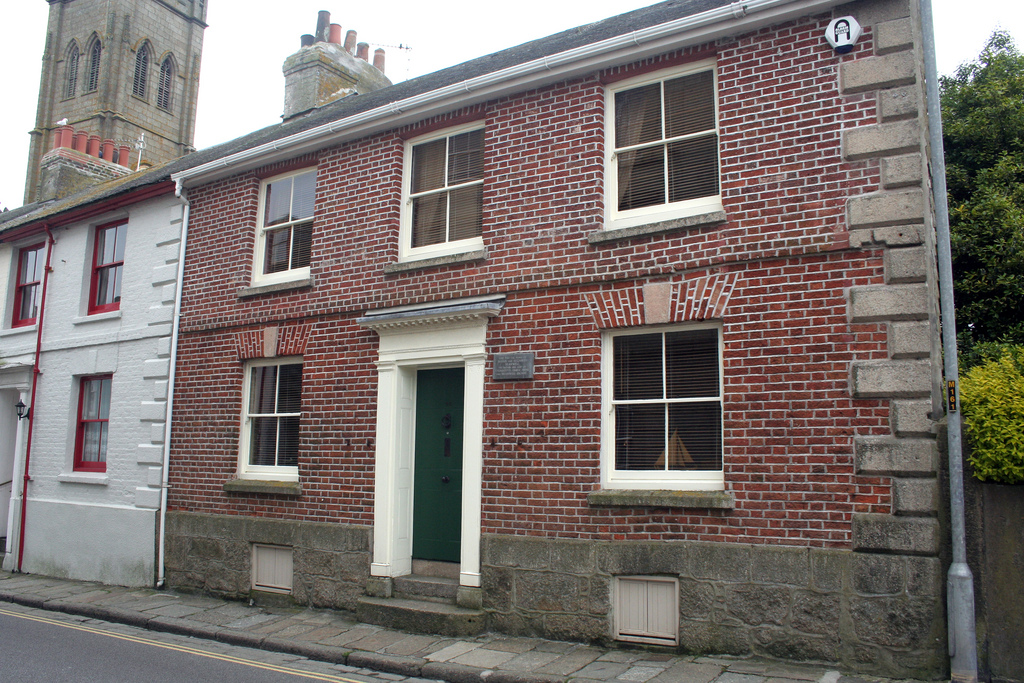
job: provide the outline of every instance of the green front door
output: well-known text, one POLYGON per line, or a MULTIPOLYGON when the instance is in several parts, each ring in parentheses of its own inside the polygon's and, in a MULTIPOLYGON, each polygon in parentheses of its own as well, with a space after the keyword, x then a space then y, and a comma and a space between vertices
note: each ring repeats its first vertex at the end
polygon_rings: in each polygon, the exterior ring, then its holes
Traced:
POLYGON ((413 558, 456 562, 460 560, 461 535, 464 368, 433 370, 420 370, 417 374, 415 456, 413 519, 413 558))

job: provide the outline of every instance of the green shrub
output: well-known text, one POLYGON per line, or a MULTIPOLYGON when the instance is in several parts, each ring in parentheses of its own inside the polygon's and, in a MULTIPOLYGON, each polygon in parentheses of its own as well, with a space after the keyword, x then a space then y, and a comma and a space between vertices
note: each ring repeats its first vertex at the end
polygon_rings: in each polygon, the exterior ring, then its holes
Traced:
POLYGON ((961 379, 961 407, 963 420, 972 448, 970 461, 977 479, 1007 484, 1024 483, 1024 346, 1009 347, 997 358, 992 358, 970 369, 961 379))

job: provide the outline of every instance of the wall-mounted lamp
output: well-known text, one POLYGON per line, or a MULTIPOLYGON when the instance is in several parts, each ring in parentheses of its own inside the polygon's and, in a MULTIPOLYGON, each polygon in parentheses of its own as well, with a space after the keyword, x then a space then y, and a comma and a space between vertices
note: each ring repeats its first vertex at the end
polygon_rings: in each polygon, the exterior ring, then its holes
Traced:
POLYGON ((19 399, 19 400, 15 406, 17 414, 19 420, 31 417, 30 416, 31 409, 23 403, 23 401, 19 399))

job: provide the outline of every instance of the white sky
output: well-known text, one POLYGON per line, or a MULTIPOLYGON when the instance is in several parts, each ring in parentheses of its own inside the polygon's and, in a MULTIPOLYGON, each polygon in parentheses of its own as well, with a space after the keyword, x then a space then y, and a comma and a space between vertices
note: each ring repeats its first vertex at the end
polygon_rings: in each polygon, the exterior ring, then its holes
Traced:
MULTIPOLYGON (((330 0, 209 0, 208 27, 205 34, 195 142, 202 149, 279 121, 283 106, 282 61, 299 48, 299 35, 315 31, 318 9, 332 11, 332 21, 359 32, 359 40, 387 49, 387 73, 394 83, 563 30, 651 4, 655 0, 518 0, 514 3, 483 3, 479 0, 365 0, 355 3, 330 0), (412 47, 409 51, 396 48, 399 44, 412 47)), ((0 43, 0 103, 0 147, 6 151, 0 169, 0 208, 21 206, 30 131, 34 126, 41 61, 49 4, 44 0, 5 0, 2 14, 6 37, 0 43)), ((997 26, 1010 31, 1024 50, 1024 2, 1017 0, 934 0, 939 73, 951 74, 960 63, 974 58, 997 26)))

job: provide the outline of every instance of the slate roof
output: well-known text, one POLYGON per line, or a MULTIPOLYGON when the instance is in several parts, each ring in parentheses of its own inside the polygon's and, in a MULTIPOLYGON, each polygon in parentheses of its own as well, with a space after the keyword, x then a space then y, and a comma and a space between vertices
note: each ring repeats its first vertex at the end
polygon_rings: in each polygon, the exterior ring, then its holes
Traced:
POLYGON ((67 198, 31 204, 0 214, 0 234, 45 218, 55 217, 67 211, 106 200, 149 185, 168 180, 172 174, 233 154, 395 102, 504 69, 618 36, 732 4, 733 0, 668 0, 663 2, 557 33, 365 94, 349 96, 284 122, 266 127, 221 144, 192 153, 148 170, 104 183, 67 198))

